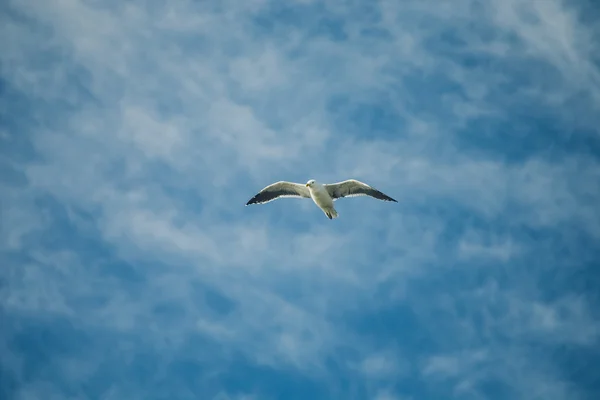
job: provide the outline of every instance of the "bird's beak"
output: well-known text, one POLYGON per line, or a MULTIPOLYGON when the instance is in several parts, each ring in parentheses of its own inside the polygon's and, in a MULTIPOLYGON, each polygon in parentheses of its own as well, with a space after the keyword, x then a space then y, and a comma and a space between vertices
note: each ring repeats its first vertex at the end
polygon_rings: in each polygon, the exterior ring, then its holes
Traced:
POLYGON ((307 183, 304 185, 307 187, 310 185, 307 183))

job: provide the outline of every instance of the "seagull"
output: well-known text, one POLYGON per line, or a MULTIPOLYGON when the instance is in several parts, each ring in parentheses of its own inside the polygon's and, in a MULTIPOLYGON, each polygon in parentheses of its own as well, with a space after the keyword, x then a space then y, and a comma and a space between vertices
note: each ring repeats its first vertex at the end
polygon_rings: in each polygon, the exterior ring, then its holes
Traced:
POLYGON ((328 184, 322 184, 312 179, 305 184, 281 181, 271 184, 263 189, 246 203, 246 206, 253 204, 263 204, 284 197, 311 198, 314 202, 325 214, 330 220, 339 216, 332 203, 339 198, 361 196, 370 196, 376 199, 386 201, 397 202, 397 201, 378 190, 364 183, 357 180, 351 179, 336 183, 328 184))

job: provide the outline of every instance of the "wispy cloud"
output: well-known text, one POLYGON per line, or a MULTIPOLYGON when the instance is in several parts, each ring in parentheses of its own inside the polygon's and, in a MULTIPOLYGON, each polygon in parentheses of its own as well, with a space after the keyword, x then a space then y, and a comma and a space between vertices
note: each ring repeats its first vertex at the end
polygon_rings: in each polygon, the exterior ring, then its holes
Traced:
POLYGON ((362 398, 385 399, 434 398, 590 398, 597 388, 598 340, 596 242, 600 236, 599 185, 600 71, 598 67, 598 29, 589 18, 598 11, 586 2, 500 0, 339 2, 293 1, 172 2, 55 0, 43 2, 10 1, 1 7, 1 68, 0 137, 2 299, 5 327, 0 333, 2 393, 16 399, 43 398, 362 398), (394 206, 364 199, 340 200, 338 221, 326 221, 310 201, 285 200, 254 208, 242 206, 257 190, 278 179, 335 181, 352 177, 363 180, 401 200, 394 206))

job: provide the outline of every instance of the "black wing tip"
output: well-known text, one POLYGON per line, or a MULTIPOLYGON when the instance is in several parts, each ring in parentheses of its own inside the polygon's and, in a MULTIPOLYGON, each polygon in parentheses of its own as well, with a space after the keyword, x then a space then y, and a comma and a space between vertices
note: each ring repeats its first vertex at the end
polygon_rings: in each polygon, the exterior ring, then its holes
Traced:
POLYGON ((257 198, 259 196, 255 196, 253 197, 245 204, 246 206, 258 203, 257 198))
POLYGON ((380 191, 372 188, 373 189, 373 193, 372 196, 380 200, 386 201, 395 202, 397 203, 398 201, 394 199, 380 191))
POLYGON ((253 196, 246 204, 246 206, 254 204, 259 204, 263 203, 268 200, 268 194, 264 192, 259 192, 259 193, 253 196))
POLYGON ((263 193, 259 193, 250 199, 246 204, 246 206, 256 204, 263 204, 268 202, 276 198, 277 198, 277 196, 273 197, 268 196, 268 194, 263 193))

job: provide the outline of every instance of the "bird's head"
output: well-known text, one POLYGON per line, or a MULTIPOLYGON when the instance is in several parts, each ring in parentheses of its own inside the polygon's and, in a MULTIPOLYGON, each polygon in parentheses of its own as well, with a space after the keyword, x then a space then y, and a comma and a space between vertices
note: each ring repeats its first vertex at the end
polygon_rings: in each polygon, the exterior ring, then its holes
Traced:
POLYGON ((311 187, 315 185, 316 181, 313 179, 312 179, 308 181, 305 186, 307 187, 311 187))

